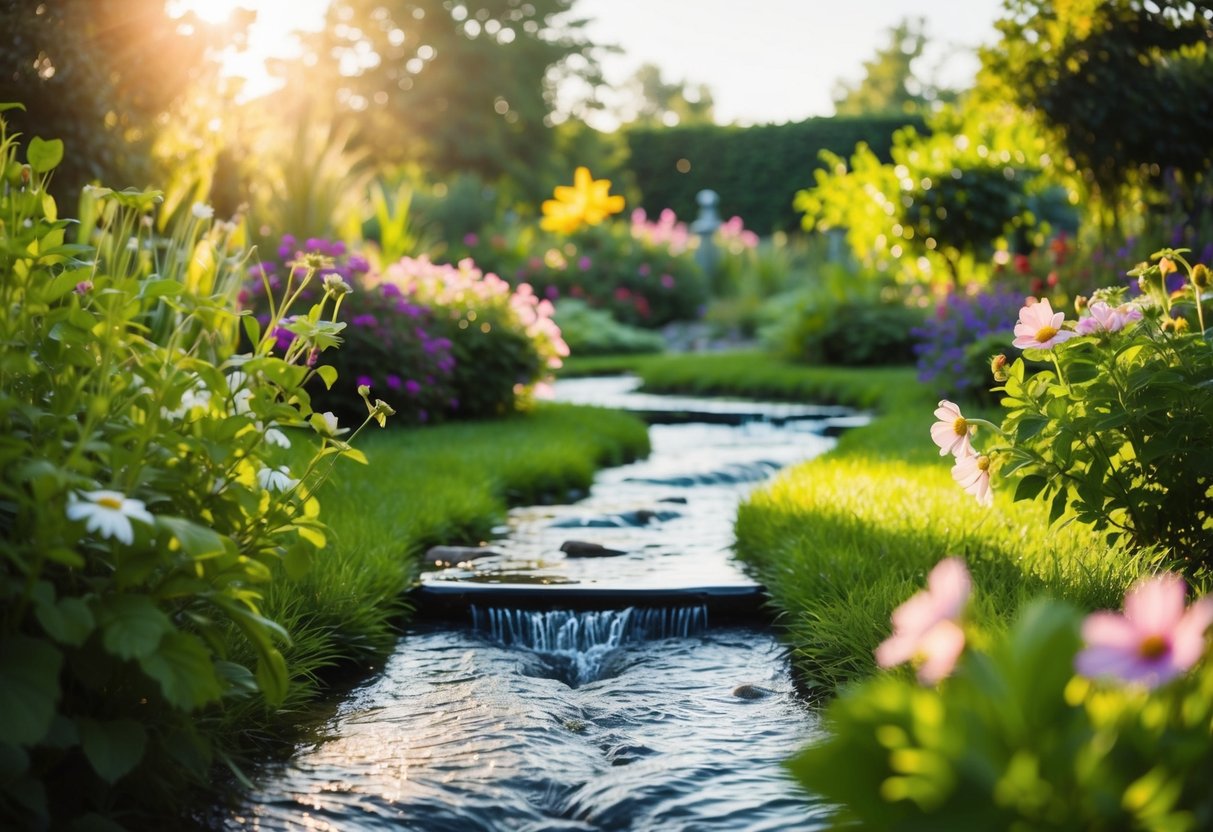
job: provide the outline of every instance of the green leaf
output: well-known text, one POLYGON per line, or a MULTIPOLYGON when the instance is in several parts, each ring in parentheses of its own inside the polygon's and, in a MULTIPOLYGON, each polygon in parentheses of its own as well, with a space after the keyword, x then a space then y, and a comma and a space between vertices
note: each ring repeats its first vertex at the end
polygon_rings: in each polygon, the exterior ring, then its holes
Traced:
POLYGON ((1048 482, 1047 478, 1041 475, 1035 474, 1024 476, 1020 481, 1016 489, 1014 497, 1015 501, 1034 499, 1047 486, 1048 482))
POLYGON ((143 658, 154 653, 164 637, 175 630, 171 622, 149 597, 140 595, 115 595, 104 600, 98 610, 98 618, 103 628, 103 645, 108 652, 123 659, 143 658))
POLYGON ((230 541, 224 536, 209 528, 179 517, 156 515, 156 524, 169 531, 180 544, 184 552, 195 560, 202 560, 222 555, 227 551, 230 541))
POLYGON ((42 290, 43 299, 48 302, 54 301, 70 292, 81 282, 89 279, 93 273, 93 268, 83 267, 62 272, 46 284, 42 290))
POLYGON ((54 646, 43 640, 20 636, 10 636, 0 640, 0 742, 30 746, 42 739, 50 729, 56 712, 55 708, 60 695, 59 674, 63 659, 61 654, 54 646))
POLYGON ((260 653, 255 674, 258 685, 269 704, 275 706, 281 704, 285 698, 289 684, 289 676, 284 658, 275 647, 260 653))
POLYGON ((169 704, 184 710, 193 710, 219 698, 223 692, 210 655, 201 641, 193 635, 174 631, 166 634, 153 654, 140 658, 139 663, 144 672, 159 683, 162 692, 169 704))
POLYGON ((1054 523, 1065 511, 1068 495, 1067 489, 1061 488, 1055 496, 1052 502, 1050 510, 1049 519, 1050 524, 1054 523))
POLYGON ((255 315, 249 313, 245 313, 240 316, 243 327, 250 344, 255 346, 260 343, 261 337, 261 326, 255 315))
POLYGON ((104 722, 86 718, 82 718, 77 721, 84 753, 92 767, 103 780, 112 784, 130 772, 143 757, 147 742, 147 735, 143 726, 133 719, 125 718, 104 722))
POLYGON ((57 642, 73 646, 81 646, 94 631, 96 623, 88 604, 82 599, 69 597, 56 602, 35 604, 35 615, 45 632, 57 642))
POLYGON ((6 102, 4 103, 0 103, 0 114, 9 110, 16 110, 25 111, 25 107, 23 104, 15 102, 6 102))
POLYGON ((27 149, 27 159, 32 169, 39 173, 45 173, 55 168, 62 160, 64 152, 64 144, 60 139, 45 140, 39 137, 33 137, 30 142, 27 149))
POLYGON ((321 379, 325 385, 326 389, 332 389, 333 384, 337 381, 338 375, 336 368, 330 365, 323 365, 316 368, 316 373, 321 379))
POLYGON ((184 291, 184 287, 178 280, 166 278, 165 279, 151 280, 141 283, 139 295, 144 300, 180 295, 184 291))

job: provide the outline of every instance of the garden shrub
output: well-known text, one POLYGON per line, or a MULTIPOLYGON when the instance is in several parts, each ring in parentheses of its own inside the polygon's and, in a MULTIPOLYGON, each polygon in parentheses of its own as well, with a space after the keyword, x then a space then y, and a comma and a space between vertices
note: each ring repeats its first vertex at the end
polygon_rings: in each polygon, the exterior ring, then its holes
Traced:
MULTIPOLYGON (((495 274, 482 272, 470 259, 454 264, 435 264, 424 258, 403 258, 377 275, 368 275, 367 285, 407 303, 430 310, 436 331, 450 347, 454 362, 449 382, 453 393, 448 410, 463 417, 478 418, 511 412, 526 400, 535 385, 547 378, 551 369, 558 368, 569 351, 553 318, 552 302, 538 298, 525 282, 513 288, 495 274)), ((427 376, 418 380, 426 386, 441 380, 427 376)))
POLYGON ((922 311, 895 300, 850 298, 838 300, 813 293, 803 297, 798 306, 766 335, 779 352, 789 359, 804 363, 844 366, 868 366, 910 364, 914 357, 914 330, 924 320, 922 311))
POLYGON ((1001 288, 974 288, 971 292, 949 292, 913 331, 916 362, 919 380, 928 385, 941 397, 973 401, 990 401, 989 391, 992 386, 988 360, 993 353, 1009 353, 1013 320, 1025 297, 1024 292, 1001 288), (1003 335, 1001 343, 996 340, 1003 335))
POLYGON ((1127 303, 1123 286, 1095 292, 1076 324, 1042 300, 1022 307, 1012 346, 1023 348, 1025 356, 1000 368, 1005 415, 1000 426, 958 416, 940 422, 959 433, 977 425, 983 449, 957 453, 954 476, 981 500, 989 494, 991 474, 1017 477, 1016 499, 1049 499, 1051 520, 1072 517, 1113 539, 1124 537, 1136 547, 1163 546, 1194 575, 1213 565, 1213 404, 1213 349, 1203 308, 1209 289, 1208 268, 1188 265, 1181 250, 1158 251, 1155 265, 1143 264, 1129 274, 1138 278, 1142 294, 1127 303), (1173 294, 1166 283, 1173 273, 1185 274, 1188 286, 1173 294), (1045 368, 1031 372, 1024 361, 1040 362, 1045 368))
MULTIPOLYGON (((318 360, 336 369, 340 381, 329 388, 318 379, 308 388, 317 410, 334 412, 342 421, 358 420, 365 416, 365 406, 356 388, 367 385, 397 411, 393 424, 417 424, 439 420, 458 407, 454 378, 456 361, 450 340, 443 335, 445 324, 436 320, 433 309, 403 294, 395 284, 369 285, 370 264, 362 256, 349 252, 344 242, 312 237, 302 241, 289 234, 283 236, 272 259, 264 259, 251 269, 252 276, 243 296, 264 326, 270 314, 268 299, 275 293, 295 290, 287 281, 291 273, 289 264, 310 253, 327 259, 320 279, 334 274, 355 288, 342 301, 341 316, 347 325, 343 333, 347 348, 326 353, 318 360)), ((286 349, 295 335, 282 326, 275 333, 278 348, 286 349)), ((323 291, 315 285, 302 288, 299 298, 304 302, 314 302, 323 291)))
MULTIPOLYGON (((8 828, 38 828, 75 818, 95 824, 115 804, 160 810, 179 805, 181 783, 206 779, 211 761, 225 757, 208 732, 207 710, 254 696, 270 706, 283 700, 290 672, 279 649, 290 635, 261 614, 262 591, 277 569, 298 575, 327 538, 313 494, 339 455, 360 456, 336 437, 333 421, 311 410, 304 386, 313 375, 332 382, 332 370, 307 367, 307 357, 338 343, 342 326, 331 319, 341 291, 333 285, 306 314, 287 324, 296 340, 284 354, 272 355, 272 329, 281 323, 282 304, 267 329, 234 311, 245 259, 238 226, 211 222, 209 208, 197 205, 167 239, 157 236, 150 218, 158 193, 90 188, 78 244, 66 241, 71 222, 60 219, 45 186, 63 153, 62 143, 31 139, 22 165, 0 119, 0 302, 5 303, 0 369, 0 522, 3 544, 0 561, 0 759, 0 815, 8 828), (310 426, 320 437, 317 453, 287 457, 287 444, 310 439, 285 428, 310 426), (243 322, 252 349, 235 353, 237 322, 243 322)), ((299 283, 316 280, 318 260, 300 264, 299 283)), ((371 410, 382 420, 388 409, 377 403, 371 410)))
POLYGON ((607 311, 590 307, 585 302, 573 299, 565 299, 556 303, 554 316, 561 329, 561 333, 572 354, 577 356, 649 353, 661 352, 665 347, 665 341, 660 334, 617 322, 607 311))

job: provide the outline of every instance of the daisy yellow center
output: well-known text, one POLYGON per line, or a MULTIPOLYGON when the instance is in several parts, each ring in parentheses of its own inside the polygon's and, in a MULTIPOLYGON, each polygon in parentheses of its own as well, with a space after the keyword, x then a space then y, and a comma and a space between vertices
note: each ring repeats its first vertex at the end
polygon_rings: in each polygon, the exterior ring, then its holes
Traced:
POLYGON ((1058 329, 1051 326, 1044 326, 1039 329, 1034 338, 1040 343, 1044 343, 1048 341, 1058 334, 1058 329))
POLYGON ((1162 636, 1156 635, 1151 635, 1143 639, 1139 646, 1139 654, 1142 658, 1149 659, 1156 659, 1161 657, 1167 652, 1168 646, 1166 641, 1162 636))
POLYGON ((122 500, 119 498, 108 496, 104 496, 95 500, 96 504, 111 510, 120 510, 122 507, 122 500))
POLYGON ((953 424, 953 430, 957 436, 964 436, 968 431, 968 424, 966 419, 962 417, 958 417, 953 424))
POLYGON ((979 470, 984 472, 988 470, 990 463, 988 456, 981 455, 976 461, 976 465, 979 470))

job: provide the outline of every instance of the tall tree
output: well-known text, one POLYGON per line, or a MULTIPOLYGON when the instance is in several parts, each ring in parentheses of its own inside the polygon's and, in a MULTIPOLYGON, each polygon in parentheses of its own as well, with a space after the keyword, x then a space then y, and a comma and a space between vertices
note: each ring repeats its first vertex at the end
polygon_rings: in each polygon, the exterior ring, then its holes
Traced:
POLYGON ((924 31, 925 22, 923 18, 906 19, 888 30, 888 43, 863 64, 863 77, 857 82, 838 81, 833 92, 836 114, 842 116, 869 115, 902 115, 921 111, 937 95, 933 88, 915 76, 913 65, 922 55, 928 40, 924 31))
MULTIPOLYGON (((305 84, 312 94, 328 82, 339 119, 355 120, 359 137, 381 161, 416 160, 438 171, 471 171, 491 180, 507 174, 525 185, 533 183, 553 145, 550 127, 556 79, 561 72, 579 73, 595 84, 601 80, 581 29, 585 22, 571 16, 572 0, 335 0, 329 11, 328 27, 313 40, 313 67, 305 84)), ((537 192, 548 185, 533 185, 537 192)))
POLYGON ((0 102, 19 102, 26 109, 7 113, 12 130, 65 140, 67 158, 56 172, 55 189, 59 195, 69 195, 94 178, 116 186, 146 185, 151 175, 146 151, 157 120, 203 72, 214 71, 205 58, 212 47, 242 33, 249 18, 243 17, 226 26, 209 26, 191 15, 175 20, 167 17, 164 0, 3 0, 0 4, 0 102))
POLYGON ((1192 199, 1202 190, 1213 159, 1213 114, 1208 95, 1213 85, 1213 3, 1202 0, 1006 0, 1007 16, 998 23, 1001 41, 983 53, 982 86, 1010 98, 1052 130, 1096 197, 1112 208, 1125 187, 1146 183, 1178 182, 1183 198, 1192 199))
POLYGON ((673 126, 712 123, 714 119, 714 102, 710 88, 704 84, 695 85, 685 81, 677 82, 666 81, 662 76, 660 68, 653 64, 647 63, 640 66, 623 87, 627 97, 619 109, 620 122, 643 127, 673 126))

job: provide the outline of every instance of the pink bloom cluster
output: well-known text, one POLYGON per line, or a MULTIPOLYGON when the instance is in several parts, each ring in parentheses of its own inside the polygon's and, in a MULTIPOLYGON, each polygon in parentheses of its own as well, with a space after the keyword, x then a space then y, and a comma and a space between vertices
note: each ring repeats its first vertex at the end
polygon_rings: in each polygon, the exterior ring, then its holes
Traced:
POLYGON ((937 420, 931 427, 932 439, 940 449, 941 456, 953 453, 955 460, 951 475, 965 491, 974 495, 981 505, 990 506, 993 500, 989 469, 990 463, 989 457, 978 453, 972 446, 970 439, 974 427, 965 418, 956 404, 947 400, 940 400, 934 414, 937 420))
POLYGON ((1201 598, 1185 609, 1185 582, 1179 575, 1165 573, 1138 581, 1125 595, 1123 614, 1106 611, 1094 613, 1085 619, 1081 633, 1087 646, 1075 658, 1076 669, 1082 675, 1094 678, 1110 677, 1152 689, 1181 675, 1197 663, 1205 651, 1205 632, 1213 621, 1213 597, 1207 596, 1201 598))
POLYGON ((486 309, 496 310, 507 320, 523 329, 549 367, 556 369, 570 352, 553 317, 554 308, 551 301, 537 297, 528 283, 522 283, 515 289, 497 275, 483 272, 468 257, 456 264, 434 264, 425 256, 417 258, 403 258, 385 271, 378 281, 397 287, 403 294, 416 298, 427 305, 437 305, 465 314, 471 311, 481 314, 486 309))
POLYGON ((694 239, 685 223, 679 222, 674 212, 664 208, 655 222, 650 222, 645 211, 638 207, 631 214, 631 234, 633 238, 652 245, 666 248, 671 255, 679 255, 692 248, 694 239))
POLYGON ((1088 306, 1089 315, 1080 319, 1076 326, 1076 332, 1081 335, 1087 335, 1099 333, 1111 333, 1119 331, 1131 323, 1141 320, 1142 316, 1141 310, 1136 307, 1126 303, 1114 308, 1103 301, 1095 301, 1088 306))
POLYGON ((719 243, 728 250, 738 254, 747 249, 751 250, 757 247, 759 243, 759 236, 754 232, 744 228, 742 217, 734 216, 719 226, 717 233, 719 243))
POLYGON ((971 589, 971 580, 964 562, 957 557, 941 560, 928 575, 926 589, 916 594, 898 607, 892 614, 893 634, 876 648, 875 657, 879 666, 888 668, 907 662, 914 664, 919 681, 925 684, 934 684, 950 674, 965 646, 965 636, 958 620, 967 602, 971 589))

